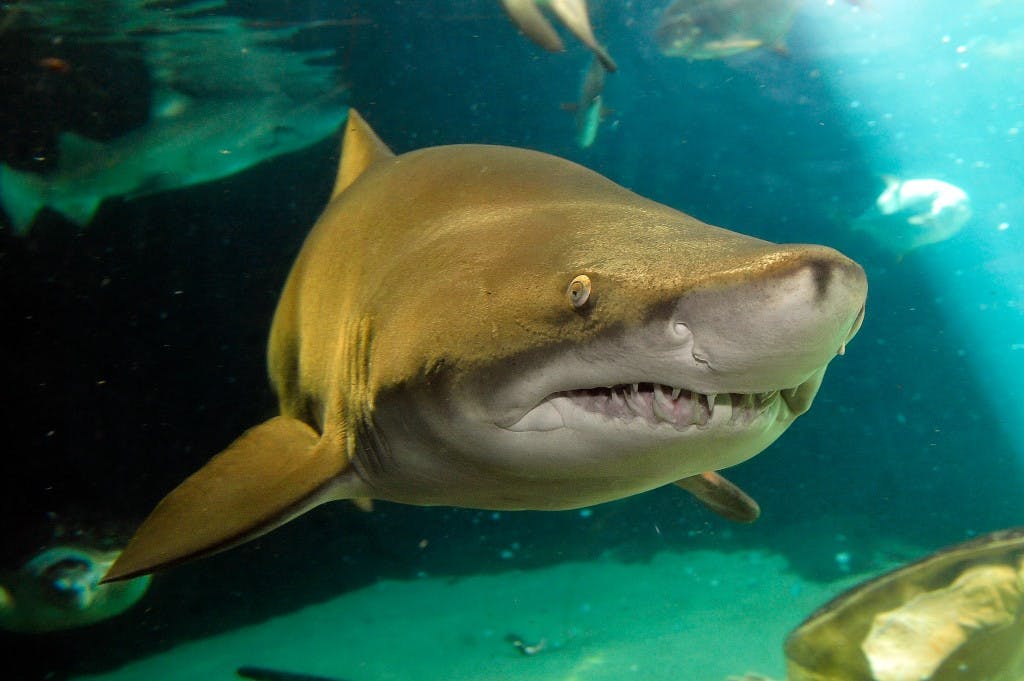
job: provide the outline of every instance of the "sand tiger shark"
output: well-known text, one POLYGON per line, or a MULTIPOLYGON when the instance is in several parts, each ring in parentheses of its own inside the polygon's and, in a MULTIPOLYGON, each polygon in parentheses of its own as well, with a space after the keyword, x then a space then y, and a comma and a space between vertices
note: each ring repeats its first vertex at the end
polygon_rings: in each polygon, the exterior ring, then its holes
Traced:
POLYGON ((833 249, 815 245, 779 245, 719 228, 640 196, 575 163, 536 151, 489 145, 441 146, 394 155, 355 111, 350 109, 336 182, 328 205, 308 236, 288 276, 270 330, 268 366, 281 414, 249 430, 165 497, 141 526, 104 579, 128 578, 231 547, 263 534, 325 501, 351 499, 495 509, 573 509, 621 498, 678 481, 719 511, 749 517, 744 497, 713 471, 739 463, 763 450, 811 405, 828 364, 855 334, 864 314, 866 279, 861 267, 833 249))
POLYGON ((146 125, 104 144, 69 133, 60 135, 60 163, 55 172, 47 175, 18 171, 0 162, 0 204, 8 214, 16 234, 27 234, 37 214, 45 207, 55 211, 81 228, 88 225, 103 202, 112 196, 132 199, 224 178, 275 157, 310 146, 332 134, 344 119, 345 107, 336 102, 329 106, 301 106, 285 96, 252 97, 248 100, 226 98, 208 101, 178 96, 171 115, 154 114, 146 125))
MULTIPOLYGON (((304 149, 334 134, 345 119, 344 92, 328 59, 333 52, 293 48, 303 24, 261 27, 249 19, 227 15, 224 1, 154 3, 147 0, 107 0, 103 2, 67 3, 44 0, 24 0, 9 15, 16 29, 60 42, 117 51, 130 43, 144 60, 152 91, 149 117, 144 124, 104 143, 64 131, 58 139, 56 167, 46 174, 22 171, 0 163, 0 203, 16 234, 27 235, 37 214, 46 207, 84 229, 105 200, 116 197, 128 200, 229 177, 274 157, 304 149)), ((82 83, 70 80, 63 85, 72 95, 82 83)))

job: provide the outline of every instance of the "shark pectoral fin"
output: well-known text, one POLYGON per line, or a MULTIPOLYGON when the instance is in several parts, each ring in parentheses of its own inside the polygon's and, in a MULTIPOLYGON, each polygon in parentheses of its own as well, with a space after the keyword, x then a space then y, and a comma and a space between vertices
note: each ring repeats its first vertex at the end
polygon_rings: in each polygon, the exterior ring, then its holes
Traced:
POLYGON ((331 196, 332 200, 340 194, 368 168, 378 161, 394 158, 394 153, 385 145, 357 111, 353 108, 349 108, 342 145, 342 152, 335 183, 331 196))
POLYGON ((103 582, 126 579, 227 549, 264 534, 328 499, 324 493, 331 481, 346 470, 348 462, 344 449, 330 439, 322 438, 308 425, 294 418, 278 416, 250 429, 165 497, 136 532, 120 556, 103 578, 103 582))
POLYGON ((544 49, 553 52, 560 52, 565 50, 564 45, 553 27, 544 16, 533 0, 502 0, 505 10, 519 29, 529 38, 544 49))
POLYGON ((756 501, 735 485, 716 472, 707 472, 679 480, 675 484, 691 493, 703 504, 718 515, 735 522, 748 523, 755 521, 760 516, 760 508, 756 501))

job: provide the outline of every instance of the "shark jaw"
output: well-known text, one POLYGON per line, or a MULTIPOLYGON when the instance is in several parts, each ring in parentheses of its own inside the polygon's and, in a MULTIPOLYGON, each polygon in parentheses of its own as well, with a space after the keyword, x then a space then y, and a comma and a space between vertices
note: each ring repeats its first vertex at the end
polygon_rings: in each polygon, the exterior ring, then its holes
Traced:
MULTIPOLYGON (((783 434, 798 416, 808 410, 825 373, 824 365, 793 385, 754 392, 696 392, 685 387, 680 379, 649 380, 647 372, 635 371, 635 381, 616 379, 596 381, 578 377, 561 382, 555 361, 505 385, 490 372, 487 398, 479 398, 481 389, 443 391, 433 408, 417 407, 426 427, 410 429, 407 419, 405 433, 418 431, 417 441, 450 452, 444 475, 460 479, 459 494, 435 501, 422 481, 442 475, 439 470, 407 466, 396 478, 376 471, 362 478, 376 491, 381 486, 392 500, 425 504, 440 503, 505 510, 528 509, 559 510, 593 505, 632 495, 710 471, 736 465, 762 451, 783 434), (517 406, 498 407, 501 402, 517 406)), ((378 431, 382 439, 409 453, 419 448, 407 439, 391 440, 394 431, 387 406, 382 404, 378 431)), ((627 362, 608 364, 586 363, 591 371, 620 376, 637 365, 634 355, 627 362)), ((560 357, 567 379, 578 361, 577 357, 560 357)))
MULTIPOLYGON (((783 391, 775 390, 753 394, 747 393, 705 394, 692 392, 683 388, 655 383, 632 383, 611 386, 562 391, 548 396, 521 419, 507 428, 512 431, 551 431, 563 428, 605 427, 609 420, 619 422, 627 428, 637 426, 647 429, 668 428, 680 433, 693 429, 736 427, 748 427, 763 417, 774 421, 779 417, 780 398, 792 414, 796 411, 788 399, 780 397, 783 391)), ((797 388, 785 392, 795 396, 797 388)))

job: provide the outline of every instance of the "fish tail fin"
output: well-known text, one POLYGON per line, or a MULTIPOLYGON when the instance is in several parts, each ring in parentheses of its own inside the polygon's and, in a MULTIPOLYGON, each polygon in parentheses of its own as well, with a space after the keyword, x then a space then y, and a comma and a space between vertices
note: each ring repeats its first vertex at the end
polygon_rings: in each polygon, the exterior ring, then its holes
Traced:
POLYGON ((133 577, 231 548, 266 533, 321 503, 335 498, 330 483, 349 467, 346 451, 328 438, 322 438, 307 423, 280 415, 250 429, 166 496, 143 523, 103 579, 104 583, 133 577))
POLYGON ((36 215, 47 203, 48 186, 45 179, 33 173, 15 170, 6 164, 0 164, 0 203, 13 224, 15 233, 22 235, 27 233, 36 215))
POLYGON ((89 193, 72 196, 67 196, 51 202, 50 207, 81 228, 89 224, 103 201, 104 197, 89 193))
POLYGON ((12 222, 16 233, 22 236, 28 232, 37 214, 44 208, 50 208, 80 227, 85 227, 91 221, 104 198, 93 193, 77 191, 67 192, 44 177, 34 173, 16 170, 4 164, 0 164, 0 203, 12 222))

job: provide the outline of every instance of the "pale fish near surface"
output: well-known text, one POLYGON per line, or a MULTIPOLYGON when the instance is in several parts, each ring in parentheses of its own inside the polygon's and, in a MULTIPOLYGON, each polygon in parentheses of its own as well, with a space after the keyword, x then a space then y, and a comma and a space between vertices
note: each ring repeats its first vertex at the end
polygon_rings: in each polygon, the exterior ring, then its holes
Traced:
POLYGON ((873 207, 852 222, 853 229, 865 232, 877 243, 892 253, 901 257, 913 250, 950 239, 959 233, 970 220, 972 213, 969 197, 963 189, 945 181, 928 178, 903 179, 887 175, 882 177, 887 186, 877 198, 873 207))

